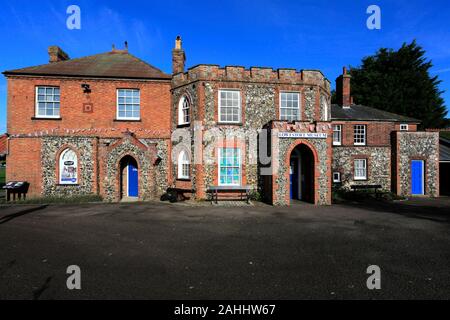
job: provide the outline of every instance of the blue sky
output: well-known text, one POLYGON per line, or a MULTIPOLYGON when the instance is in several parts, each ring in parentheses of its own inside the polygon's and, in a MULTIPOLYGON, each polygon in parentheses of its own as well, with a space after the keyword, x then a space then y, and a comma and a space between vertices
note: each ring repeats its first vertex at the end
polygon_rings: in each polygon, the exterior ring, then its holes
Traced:
MULTIPOLYGON (((130 52, 169 73, 171 69, 171 53, 176 35, 182 35, 187 56, 187 66, 201 63, 229 65, 285 67, 301 69, 320 69, 333 83, 344 65, 358 65, 362 57, 372 54, 380 47, 398 48, 404 42, 415 40, 426 49, 428 57, 434 61, 433 74, 437 74, 443 82, 441 87, 448 108, 450 103, 450 1, 438 0, 393 0, 389 1, 373 0, 307 0, 286 1, 264 0, 207 0, 126 1, 48 0, 35 1, 13 0, 1 0, 0 21, 1 46, 0 55, 0 71, 42 64, 48 62, 47 47, 51 45, 60 45, 72 58, 109 51, 114 42, 120 49, 126 39, 129 43, 130 52), (380 5, 382 15, 382 30, 371 30, 366 29, 366 8, 372 4, 380 5), (73 3, 81 8, 81 30, 67 30, 66 25, 66 9, 73 3)), ((0 132, 6 131, 6 82, 3 75, 0 80, 0 132)))

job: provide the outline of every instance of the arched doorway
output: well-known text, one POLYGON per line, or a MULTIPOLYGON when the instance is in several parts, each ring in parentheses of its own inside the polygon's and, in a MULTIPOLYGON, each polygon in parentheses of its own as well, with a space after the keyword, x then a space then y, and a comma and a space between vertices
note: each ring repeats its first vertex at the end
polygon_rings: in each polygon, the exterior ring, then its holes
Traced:
POLYGON ((125 199, 129 198, 131 199, 139 197, 139 174, 137 161, 133 157, 129 156, 125 156, 120 162, 120 193, 121 199, 125 199))
POLYGON ((299 200, 312 203, 315 202, 314 196, 315 196, 314 170, 315 166, 314 155, 311 149, 306 144, 300 144, 292 150, 290 157, 290 166, 289 170, 290 178, 290 200, 299 200))

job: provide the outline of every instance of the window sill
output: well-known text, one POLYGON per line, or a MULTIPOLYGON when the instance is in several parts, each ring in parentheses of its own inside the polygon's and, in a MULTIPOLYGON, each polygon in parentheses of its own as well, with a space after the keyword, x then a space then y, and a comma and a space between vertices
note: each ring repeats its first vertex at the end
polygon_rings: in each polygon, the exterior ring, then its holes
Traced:
POLYGON ((60 121, 63 119, 60 117, 56 117, 58 118, 54 117, 31 117, 31 120, 45 120, 56 121, 60 121))
POLYGON ((185 123, 187 124, 179 124, 178 123, 177 128, 183 128, 190 127, 190 123, 185 123))
POLYGON ((142 120, 140 119, 115 119, 112 121, 117 122, 142 122, 142 120))
POLYGON ((79 184, 56 184, 56 186, 61 187, 69 187, 67 186, 74 187, 78 187, 81 185, 79 184))
POLYGON ((367 178, 363 179, 358 179, 354 178, 353 181, 360 182, 368 181, 368 179, 367 178))
POLYGON ((230 122, 217 122, 218 125, 222 125, 235 126, 243 126, 243 123, 239 122, 240 123, 230 122))
POLYGON ((177 178, 176 181, 185 182, 191 182, 191 179, 189 178, 177 178))

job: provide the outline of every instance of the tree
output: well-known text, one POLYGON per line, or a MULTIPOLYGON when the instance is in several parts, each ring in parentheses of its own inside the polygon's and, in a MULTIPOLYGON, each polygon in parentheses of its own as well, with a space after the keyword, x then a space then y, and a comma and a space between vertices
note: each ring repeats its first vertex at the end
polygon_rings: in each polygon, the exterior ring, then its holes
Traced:
POLYGON ((352 93, 355 103, 369 106, 421 120, 424 128, 440 128, 448 125, 447 113, 442 96, 443 91, 439 90, 440 81, 437 76, 430 76, 431 61, 425 59, 425 51, 414 41, 410 44, 404 43, 397 52, 392 49, 382 48, 374 55, 364 58, 360 67, 351 68, 352 82, 352 93))

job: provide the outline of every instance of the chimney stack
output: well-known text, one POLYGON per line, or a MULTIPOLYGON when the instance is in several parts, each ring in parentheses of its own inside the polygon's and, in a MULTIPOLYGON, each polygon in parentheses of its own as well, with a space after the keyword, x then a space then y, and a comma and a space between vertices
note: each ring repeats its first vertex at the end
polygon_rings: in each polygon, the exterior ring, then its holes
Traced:
POLYGON ((60 47, 56 46, 50 46, 48 49, 49 58, 49 62, 52 63, 69 60, 70 59, 67 53, 63 51, 60 47))
POLYGON ((184 72, 186 59, 184 50, 182 48, 182 40, 180 36, 177 36, 175 43, 175 47, 172 52, 172 56, 173 74, 181 73, 184 72))
POLYGON ((346 67, 344 67, 343 70, 343 74, 336 79, 336 91, 337 101, 340 106, 345 107, 350 107, 353 103, 353 99, 351 96, 351 76, 348 71, 346 67))

